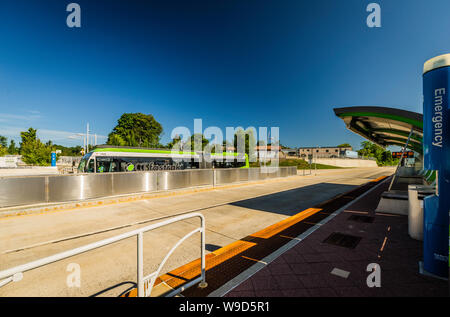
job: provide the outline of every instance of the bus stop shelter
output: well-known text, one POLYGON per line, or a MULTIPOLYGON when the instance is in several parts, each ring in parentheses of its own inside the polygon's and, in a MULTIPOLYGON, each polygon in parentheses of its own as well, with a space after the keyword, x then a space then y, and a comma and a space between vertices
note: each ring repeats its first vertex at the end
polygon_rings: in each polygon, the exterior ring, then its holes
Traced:
MULTIPOLYGON (((420 161, 423 156, 423 115, 418 113, 404 110, 385 107, 365 106, 357 106, 355 107, 335 108, 334 111, 337 117, 341 118, 345 123, 348 129, 370 141, 384 148, 392 145, 401 146, 404 152, 408 149, 416 152, 420 161)), ((408 185, 427 185, 426 181, 420 173, 422 167, 416 168, 399 168, 402 160, 401 158, 395 173, 391 180, 388 191, 383 194, 376 211, 400 214, 408 214, 408 185)))
POLYGON ((370 141, 384 148, 391 145, 403 146, 407 143, 406 148, 414 151, 421 155, 423 154, 422 142, 423 136, 423 115, 418 113, 394 108, 371 106, 357 106, 353 107, 335 108, 334 111, 337 117, 341 118, 345 123, 348 129, 370 141), (407 142, 410 134, 409 142, 407 142))

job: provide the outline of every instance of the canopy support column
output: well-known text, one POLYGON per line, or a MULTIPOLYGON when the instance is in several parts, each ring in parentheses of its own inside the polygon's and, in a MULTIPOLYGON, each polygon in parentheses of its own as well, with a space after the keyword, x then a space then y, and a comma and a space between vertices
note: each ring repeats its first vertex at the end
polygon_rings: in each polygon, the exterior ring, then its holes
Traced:
POLYGON ((399 167, 400 166, 402 161, 404 158, 404 154, 407 146, 408 146, 411 136, 413 132, 414 127, 412 127, 408 136, 408 138, 402 150, 402 154, 398 164, 395 172, 392 178, 391 182, 389 186, 388 191, 390 191, 394 182, 395 178, 397 175, 399 167))

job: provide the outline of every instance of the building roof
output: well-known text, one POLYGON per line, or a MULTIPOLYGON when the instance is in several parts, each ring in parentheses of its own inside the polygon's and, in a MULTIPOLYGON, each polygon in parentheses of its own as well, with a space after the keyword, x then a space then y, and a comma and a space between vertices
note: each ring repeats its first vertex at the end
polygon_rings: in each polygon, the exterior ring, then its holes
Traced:
POLYGON ((272 147, 276 150, 280 151, 281 150, 281 146, 264 145, 257 145, 255 148, 257 151, 264 150, 270 151, 272 148, 272 147))
POLYGON ((315 147, 300 147, 297 149, 334 149, 341 148, 343 149, 352 148, 352 146, 340 146, 342 147, 336 146, 317 146, 315 147))
POLYGON ((407 147, 419 153, 423 152, 422 146, 423 130, 423 115, 418 113, 399 109, 383 107, 367 106, 357 106, 353 107, 335 108, 334 111, 336 115, 344 121, 348 129, 356 133, 370 141, 384 148, 390 145, 404 146, 408 138, 409 132, 413 129, 410 141, 407 147))

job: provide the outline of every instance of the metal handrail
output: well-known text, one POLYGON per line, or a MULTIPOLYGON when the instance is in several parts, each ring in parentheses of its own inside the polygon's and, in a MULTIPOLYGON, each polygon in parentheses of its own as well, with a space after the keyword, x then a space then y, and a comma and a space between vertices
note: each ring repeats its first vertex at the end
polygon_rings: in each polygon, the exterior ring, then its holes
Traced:
POLYGON ((0 287, 12 282, 17 282, 21 280, 24 272, 77 255, 135 236, 137 236, 137 283, 138 297, 150 296, 156 279, 166 261, 179 245, 195 233, 201 232, 201 275, 197 278, 178 289, 171 292, 168 296, 173 296, 177 294, 200 281, 199 287, 207 287, 205 272, 205 217, 200 213, 195 212, 174 217, 164 221, 141 228, 109 238, 83 246, 34 261, 5 270, 0 271, 0 287), (172 248, 160 264, 157 270, 144 278, 143 271, 143 233, 177 222, 187 219, 198 217, 201 219, 201 226, 192 231, 179 240, 172 248), (144 290, 144 282, 150 281, 147 290, 144 290))

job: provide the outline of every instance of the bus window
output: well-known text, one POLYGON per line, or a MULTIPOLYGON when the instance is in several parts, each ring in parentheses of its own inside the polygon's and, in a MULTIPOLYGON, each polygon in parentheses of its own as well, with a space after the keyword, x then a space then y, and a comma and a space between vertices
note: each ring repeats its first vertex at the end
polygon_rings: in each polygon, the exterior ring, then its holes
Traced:
POLYGON ((91 173, 95 172, 94 171, 94 159, 90 159, 92 160, 89 160, 87 167, 86 172, 91 173))
POLYGON ((92 154, 93 153, 89 153, 84 156, 83 157, 80 162, 78 167, 78 171, 79 173, 83 173, 86 172, 86 164, 91 156, 92 154))
POLYGON ((115 161, 111 162, 111 163, 109 167, 109 170, 107 171, 112 172, 117 172, 118 170, 118 166, 116 162, 115 161))
POLYGON ((96 162, 96 171, 99 173, 107 172, 110 171, 110 167, 112 159, 108 157, 97 157, 96 162))
POLYGON ((105 167, 103 163, 104 162, 98 162, 97 171, 98 173, 102 173, 105 172, 105 167))

